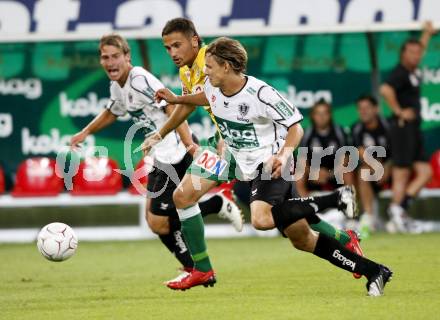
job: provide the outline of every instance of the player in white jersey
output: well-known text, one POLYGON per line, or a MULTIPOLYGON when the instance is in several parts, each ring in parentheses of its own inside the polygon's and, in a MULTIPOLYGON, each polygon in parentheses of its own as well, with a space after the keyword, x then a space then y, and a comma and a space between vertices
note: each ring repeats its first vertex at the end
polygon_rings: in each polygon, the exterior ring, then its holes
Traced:
MULTIPOLYGON (((253 225, 260 229, 269 229, 276 226, 291 242, 298 249, 310 252, 345 270, 367 276, 367 294, 374 296, 382 295, 385 284, 390 280, 392 273, 388 268, 351 252, 336 240, 322 233, 317 233, 311 230, 305 218, 330 207, 340 207, 349 218, 355 215, 353 197, 342 189, 323 197, 290 198, 291 181, 284 180, 283 168, 289 167, 293 150, 297 147, 303 134, 303 130, 300 123, 302 115, 274 89, 263 82, 244 74, 247 61, 247 53, 238 41, 227 38, 219 38, 209 45, 206 51, 205 71, 207 76, 204 92, 196 94, 176 97, 169 89, 161 89, 156 92, 156 99, 184 105, 210 105, 226 145, 224 155, 216 155, 214 149, 198 151, 191 167, 182 181, 181 186, 185 192, 181 192, 179 187, 173 195, 191 255, 196 257, 194 271, 184 279, 167 284, 172 289, 185 290, 198 285, 210 286, 215 283, 215 275, 210 263, 203 237, 203 222, 200 217, 200 209, 195 201, 217 181, 235 177, 251 182, 251 212, 253 225), (207 266, 212 268, 206 271, 207 266)), ((144 142, 143 147, 147 153, 166 134, 183 120, 185 112, 175 112, 162 129, 144 142)))
MULTIPOLYGON (((100 62, 111 81, 109 102, 106 108, 82 130, 71 138, 71 145, 76 146, 88 136, 100 130, 114 122, 119 117, 129 114, 138 128, 142 130, 145 137, 152 135, 166 122, 175 107, 166 103, 155 103, 154 98, 155 91, 165 86, 152 74, 141 67, 135 67, 131 66, 130 48, 126 40, 119 35, 111 34, 101 38, 100 45, 100 62)), ((191 271, 194 264, 181 233, 181 225, 172 198, 173 192, 192 160, 192 154, 188 153, 186 148, 195 145, 188 124, 185 122, 154 147, 152 154, 155 162, 154 169, 148 175, 147 195, 150 199, 146 214, 146 219, 153 232, 157 234, 166 247, 174 254, 187 272, 191 271), (174 172, 174 179, 169 178, 174 172)), ((240 212, 236 205, 221 194, 216 194, 206 201, 200 203, 204 215, 216 213, 232 222, 237 231, 241 231, 242 225, 242 220, 240 212)), ((196 148, 188 148, 193 153, 196 148)))

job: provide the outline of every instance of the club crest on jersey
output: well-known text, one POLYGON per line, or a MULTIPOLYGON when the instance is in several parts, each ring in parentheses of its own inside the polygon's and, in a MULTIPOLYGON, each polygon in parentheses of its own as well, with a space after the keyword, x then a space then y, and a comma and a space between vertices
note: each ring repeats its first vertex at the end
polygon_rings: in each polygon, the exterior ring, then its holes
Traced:
POLYGON ((133 97, 131 93, 128 94, 128 99, 130 104, 133 103, 133 97))
POLYGON ((211 95, 211 101, 213 104, 216 100, 216 96, 215 95, 211 95))
POLYGON ((241 103, 243 104, 239 104, 239 111, 241 116, 244 117, 248 112, 250 107, 245 103, 241 103))
POLYGON ((237 120, 247 122, 251 121, 248 119, 243 118, 248 114, 250 107, 246 103, 242 103, 238 105, 238 110, 240 114, 241 115, 237 117, 237 120))
POLYGON ((196 166, 202 168, 206 171, 217 176, 220 176, 224 171, 227 165, 227 161, 223 159, 215 153, 209 150, 204 150, 196 159, 194 162, 196 166))

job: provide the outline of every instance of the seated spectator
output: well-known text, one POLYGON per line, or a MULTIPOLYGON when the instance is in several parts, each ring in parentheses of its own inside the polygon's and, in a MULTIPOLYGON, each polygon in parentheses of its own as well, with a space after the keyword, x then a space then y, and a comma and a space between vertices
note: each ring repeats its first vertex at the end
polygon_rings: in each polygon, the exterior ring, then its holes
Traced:
POLYGON ((357 176, 358 192, 362 204, 363 212, 360 219, 360 226, 361 236, 364 238, 368 237, 370 233, 376 230, 377 222, 377 212, 374 211, 375 194, 383 188, 385 184, 389 182, 391 173, 389 138, 389 125, 386 119, 382 118, 379 114, 379 108, 377 99, 370 95, 363 95, 357 99, 357 109, 359 116, 359 121, 352 126, 352 135, 353 145, 358 148, 360 164, 357 171, 357 176), (382 146, 386 151, 386 157, 379 157, 377 153, 372 153, 368 152, 377 162, 365 158, 365 149, 375 146, 382 146), (372 181, 366 181, 361 173, 363 169, 367 169, 370 174, 380 174, 372 181), (383 176, 377 171, 377 164, 383 169, 383 176))
MULTIPOLYGON (((305 166, 304 175, 298 175, 296 184, 298 193, 302 197, 309 196, 311 191, 326 191, 333 190, 340 186, 336 178, 338 172, 348 159, 346 157, 340 160, 335 159, 337 150, 341 147, 348 145, 347 135, 341 127, 333 123, 331 111, 331 105, 324 100, 320 100, 312 107, 310 115, 312 124, 305 132, 303 139, 300 146, 308 148, 307 159, 301 154, 298 155, 298 163, 295 169, 301 168, 305 166), (320 157, 324 155, 321 159, 320 166, 316 168, 311 168, 312 158, 320 157), (317 175, 319 179, 313 179, 317 175), (322 150, 329 148, 326 152, 322 150)), ((352 185, 354 182, 354 174, 352 172, 343 174, 343 184, 352 185)))

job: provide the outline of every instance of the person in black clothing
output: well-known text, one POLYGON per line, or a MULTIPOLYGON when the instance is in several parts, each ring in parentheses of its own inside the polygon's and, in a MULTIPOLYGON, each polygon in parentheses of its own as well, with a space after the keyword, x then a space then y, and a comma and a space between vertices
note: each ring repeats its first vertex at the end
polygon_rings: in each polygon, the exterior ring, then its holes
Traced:
MULTIPOLYGON (((310 115, 312 124, 313 125, 306 130, 300 146, 308 148, 307 159, 299 155, 298 163, 299 167, 305 166, 304 175, 296 181, 297 191, 301 197, 309 196, 310 191, 320 191, 333 190, 339 187, 336 177, 338 170, 341 170, 346 160, 338 162, 335 158, 337 150, 344 146, 349 145, 347 135, 341 127, 333 123, 330 104, 324 100, 320 100, 312 107, 310 115), (327 154, 321 158, 320 166, 317 168, 311 168, 312 158, 323 155, 322 150, 329 148, 327 154), (318 179, 313 180, 314 170, 319 170, 318 179)), ((353 172, 343 174, 344 185, 354 185, 354 176, 353 172)))
POLYGON ((380 92, 393 112, 390 129, 390 138, 392 151, 391 156, 393 164, 392 175, 392 201, 388 211, 395 230, 402 232, 409 231, 411 225, 406 213, 413 199, 433 175, 423 148, 423 137, 421 132, 420 95, 421 73, 418 66, 427 47, 431 37, 435 32, 431 22, 426 22, 423 32, 420 40, 411 39, 406 41, 401 47, 399 64, 394 68, 386 81, 380 88, 380 92), (412 172, 414 172, 414 178, 410 180, 412 172))
POLYGON ((357 177, 358 189, 364 213, 361 215, 360 224, 361 237, 365 238, 369 236, 370 232, 374 231, 376 227, 374 204, 375 193, 383 189, 384 185, 389 182, 391 171, 390 155, 389 136, 389 125, 388 121, 379 115, 379 108, 377 99, 370 95, 362 95, 357 100, 357 109, 359 116, 359 121, 354 124, 351 129, 353 145, 358 148, 359 153, 360 165, 357 172, 357 177), (373 181, 366 180, 362 173, 366 170, 374 176, 373 181), (371 147, 382 147, 385 152, 385 156, 379 155, 376 148, 371 147))

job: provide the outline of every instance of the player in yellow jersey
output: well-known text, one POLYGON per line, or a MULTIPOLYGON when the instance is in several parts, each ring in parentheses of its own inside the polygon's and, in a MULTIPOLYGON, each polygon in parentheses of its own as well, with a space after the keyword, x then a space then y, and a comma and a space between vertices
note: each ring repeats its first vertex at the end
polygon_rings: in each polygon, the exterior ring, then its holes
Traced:
MULTIPOLYGON (((162 33, 164 45, 166 49, 173 61, 179 68, 179 74, 182 85, 182 95, 191 94, 203 91, 205 78, 204 68, 205 66, 205 54, 206 46, 203 46, 201 39, 198 35, 193 24, 190 20, 182 18, 178 18, 169 21, 164 28, 162 33)), ((243 226, 243 221, 240 210, 233 201, 230 184, 220 185, 221 191, 215 195, 210 199, 211 203, 218 202, 220 207, 225 207, 225 218, 231 221, 237 231, 241 231, 243 226)), ((221 145, 219 142, 219 134, 209 139, 209 143, 214 146, 221 145)), ((175 279, 168 281, 167 283, 178 281, 189 274, 186 270, 175 279)), ((215 124, 215 119, 212 114, 209 106, 205 106, 205 110, 209 113, 212 120, 215 124)), ((189 151, 192 155, 198 146, 194 143, 189 151)))
MULTIPOLYGON (((179 73, 182 84, 182 91, 183 95, 199 93, 204 90, 205 72, 205 52, 207 47, 202 45, 202 41, 196 30, 192 21, 184 18, 176 18, 167 22, 162 31, 162 37, 164 46, 174 63, 180 68, 179 73)), ((190 250, 195 264, 194 271, 188 276, 192 283, 207 285, 215 283, 215 277, 207 253, 206 246, 203 236, 203 222, 200 218, 197 207, 191 207, 194 212, 188 213, 187 203, 183 200, 186 189, 179 192, 175 192, 173 198, 182 223, 182 230, 190 246, 190 250), (193 232, 195 223, 202 232, 193 232)), ((338 240, 350 250, 362 255, 357 234, 350 231, 338 230, 316 216, 312 220, 308 221, 313 230, 323 233, 338 240)), ((188 106, 177 106, 172 116, 174 122, 185 119, 194 111, 195 107, 188 106)), ((209 147, 217 148, 218 154, 222 155, 223 143, 214 137, 209 140, 209 147)), ((192 181, 191 174, 187 173, 180 184, 181 188, 192 181)), ((209 107, 205 107, 216 125, 215 119, 209 107)), ((166 126, 161 129, 166 131, 166 126)), ((159 134, 156 139, 161 139, 159 134)), ((144 150, 148 149, 144 144, 144 150)), ((255 226, 256 221, 252 221, 255 226)))
MULTIPOLYGON (((205 78, 206 76, 204 72, 205 64, 205 52, 207 46, 203 45, 202 41, 195 28, 193 23, 189 20, 184 18, 178 18, 168 21, 162 32, 163 42, 166 49, 173 61, 179 68, 179 75, 182 86, 182 94, 184 95, 197 93, 203 91, 205 78)), ((213 122, 216 124, 215 119, 210 109, 210 106, 203 106, 209 114, 213 122)))

